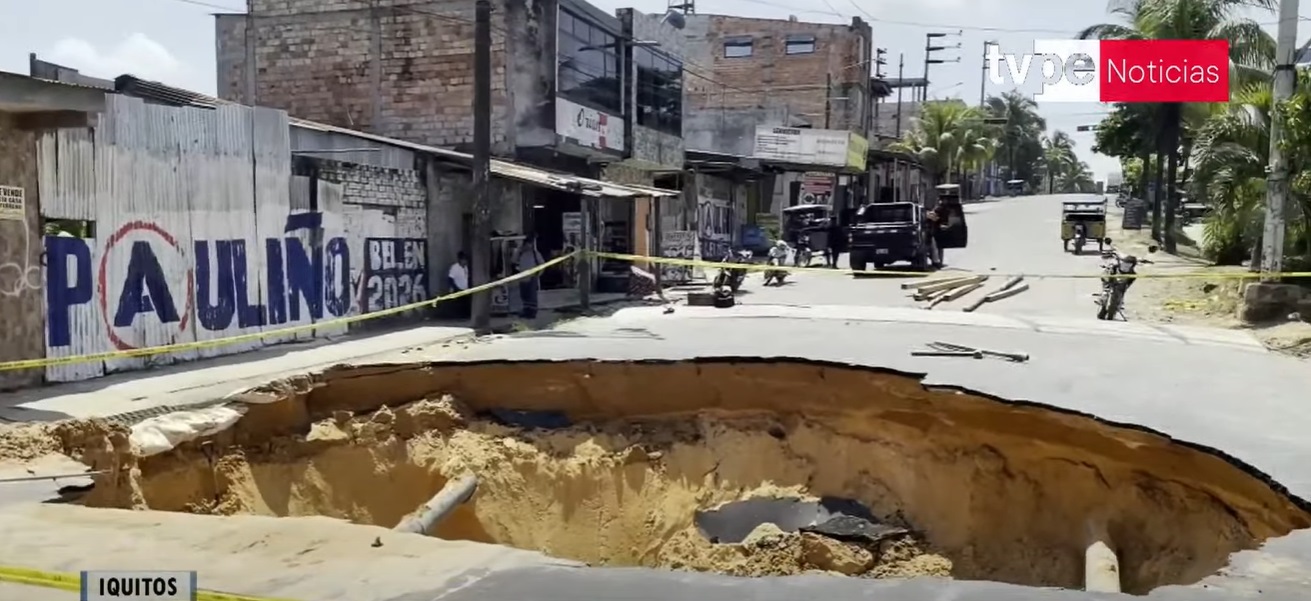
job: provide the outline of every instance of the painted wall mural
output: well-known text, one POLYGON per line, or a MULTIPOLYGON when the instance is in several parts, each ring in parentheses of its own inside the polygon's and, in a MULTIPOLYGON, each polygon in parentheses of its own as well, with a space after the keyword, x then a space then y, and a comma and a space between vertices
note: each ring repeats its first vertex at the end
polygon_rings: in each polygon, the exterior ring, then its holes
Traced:
POLYGON ((283 235, 258 241, 243 239, 195 240, 190 243, 154 222, 135 220, 122 225, 100 244, 95 240, 53 236, 45 237, 46 255, 47 348, 54 351, 72 345, 74 314, 89 310, 102 317, 105 350, 129 350, 161 343, 151 334, 172 330, 171 344, 196 339, 188 330, 222 333, 268 326, 283 327, 346 316, 357 308, 350 280, 350 254, 344 236, 327 236, 325 244, 307 244, 295 234, 309 232, 312 238, 324 239, 321 213, 296 213, 287 217, 283 235))
POLYGON ((47 381, 81 381, 112 372, 253 350, 270 344, 346 333, 347 325, 326 322, 423 299, 427 293, 422 197, 388 196, 387 170, 362 170, 346 182, 306 181, 303 175, 292 176, 286 113, 269 109, 224 106, 214 110, 147 105, 132 98, 111 96, 99 130, 62 129, 45 135, 40 142, 41 162, 41 216, 49 222, 81 224, 79 232, 44 236, 45 356, 55 358, 176 344, 201 343, 194 348, 158 356, 121 358, 48 367, 47 381), (202 344, 229 337, 299 327, 305 328, 232 343, 202 344), (373 202, 367 210, 352 204, 346 189, 360 190, 357 203, 373 202))
POLYGON ((414 238, 370 238, 365 240, 366 267, 364 273, 362 309, 367 312, 386 310, 429 299, 427 280, 427 240, 414 238))

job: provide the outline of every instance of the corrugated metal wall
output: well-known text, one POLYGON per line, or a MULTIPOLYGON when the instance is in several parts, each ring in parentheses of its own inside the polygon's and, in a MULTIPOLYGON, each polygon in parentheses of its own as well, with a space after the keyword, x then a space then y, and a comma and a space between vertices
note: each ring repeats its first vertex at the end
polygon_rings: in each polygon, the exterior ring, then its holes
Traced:
MULTIPOLYGON (((95 130, 63 130, 45 135, 40 144, 40 180, 44 218, 93 222, 88 238, 47 237, 47 356, 54 357, 199 341, 326 320, 358 310, 350 279, 350 249, 344 234, 340 195, 318 195, 318 206, 293 205, 287 114, 277 110, 230 106, 211 109, 164 107, 121 96, 110 96, 106 113, 95 130)), ((280 340, 276 338, 159 356, 48 368, 47 380, 67 382, 160 363, 243 351, 280 340)), ((298 335, 302 337, 340 332, 340 327, 298 335)))

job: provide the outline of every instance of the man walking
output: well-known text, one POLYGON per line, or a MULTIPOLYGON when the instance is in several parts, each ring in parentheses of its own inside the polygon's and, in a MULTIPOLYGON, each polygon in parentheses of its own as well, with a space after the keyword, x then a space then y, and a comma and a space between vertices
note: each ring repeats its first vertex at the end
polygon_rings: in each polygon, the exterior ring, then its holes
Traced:
MULTIPOLYGON (((536 319, 538 308, 539 272, 519 280, 519 288, 522 305, 521 317, 525 319, 536 319)), ((516 270, 520 273, 532 270, 545 262, 536 245, 535 235, 530 234, 524 240, 516 254, 515 261, 516 270)))
MULTIPOLYGON (((451 294, 469 290, 468 257, 464 251, 458 251, 457 260, 448 270, 448 286, 451 294)), ((471 295, 466 294, 451 301, 457 318, 469 318, 471 314, 471 295)))

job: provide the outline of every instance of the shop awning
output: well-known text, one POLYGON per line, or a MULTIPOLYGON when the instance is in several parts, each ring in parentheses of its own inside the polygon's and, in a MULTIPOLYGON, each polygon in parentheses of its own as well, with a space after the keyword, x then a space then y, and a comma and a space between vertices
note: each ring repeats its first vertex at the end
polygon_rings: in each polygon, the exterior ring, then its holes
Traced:
MULTIPOLYGON (((628 184, 620 184, 561 173, 501 160, 493 159, 491 163, 492 175, 553 189, 575 192, 585 196, 617 198, 674 197, 682 194, 678 191, 628 184)), ((293 118, 289 121, 293 127, 301 127, 350 136, 405 148, 418 152, 442 158, 464 166, 471 166, 473 155, 458 151, 403 141, 319 123, 293 118)))

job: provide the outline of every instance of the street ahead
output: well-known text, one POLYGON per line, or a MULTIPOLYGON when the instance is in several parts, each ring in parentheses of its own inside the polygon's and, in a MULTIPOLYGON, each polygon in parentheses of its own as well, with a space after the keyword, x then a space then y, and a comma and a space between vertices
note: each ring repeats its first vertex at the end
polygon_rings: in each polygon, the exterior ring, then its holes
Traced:
MULTIPOLYGON (((970 239, 968 249, 947 251, 947 271, 963 270, 979 274, 1098 274, 1100 262, 1095 243, 1086 247, 1082 256, 1064 252, 1060 238, 1061 204, 1063 200, 1097 199, 1097 195, 1043 195, 1009 198, 966 205, 970 239)), ((760 285, 760 276, 751 275, 741 300, 745 304, 816 305, 820 304, 902 306, 916 305, 899 286, 906 279, 893 276, 855 278, 847 275, 806 273, 791 275, 786 286, 765 288, 760 285)), ((1097 279, 1031 279, 1029 291, 991 305, 985 305, 980 311, 1012 314, 1095 317, 1096 310, 1091 297, 1100 288, 1097 279)), ((984 291, 1002 283, 1005 279, 994 276, 985 286, 984 291)), ((899 263, 886 268, 890 270, 910 270, 910 265, 899 263)), ((841 267, 848 267, 845 254, 841 267)))

